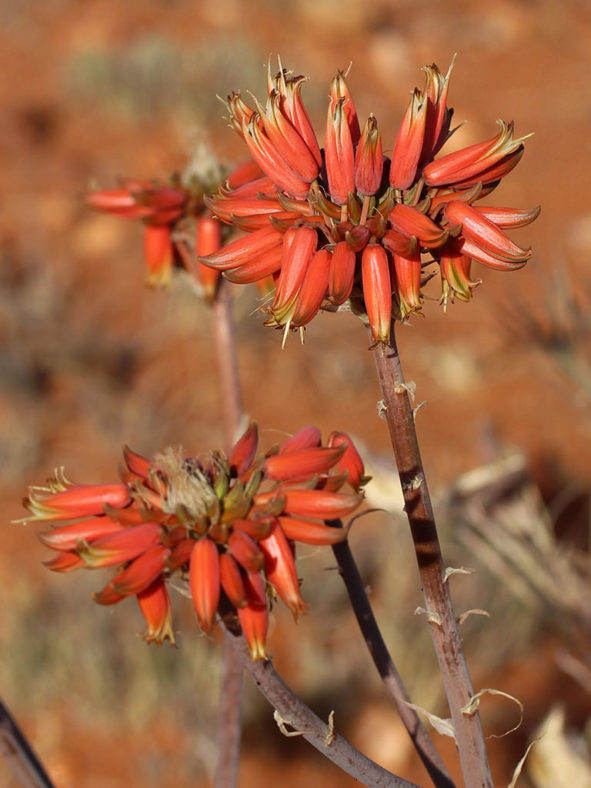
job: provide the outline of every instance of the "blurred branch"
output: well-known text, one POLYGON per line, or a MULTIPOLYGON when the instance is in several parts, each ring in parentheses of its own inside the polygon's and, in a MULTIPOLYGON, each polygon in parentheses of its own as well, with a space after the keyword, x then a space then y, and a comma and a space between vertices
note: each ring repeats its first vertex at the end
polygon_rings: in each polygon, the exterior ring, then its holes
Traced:
POLYGON ((376 668, 397 711, 424 765, 437 788, 453 788, 454 784, 417 713, 410 705, 410 699, 385 643, 368 600, 361 576, 347 541, 331 546, 338 564, 341 576, 344 582, 358 623, 376 668))
POLYGON ((325 723, 297 697, 275 670, 270 660, 260 660, 253 663, 249 650, 243 637, 233 633, 221 622, 226 636, 235 650, 243 666, 250 674, 260 692, 276 711, 275 719, 284 735, 300 735, 326 757, 346 772, 370 788, 419 788, 415 784, 407 781, 386 770, 362 754, 334 730, 332 722, 325 723), (286 731, 286 726, 290 727, 292 731, 286 731))
MULTIPOLYGON (((222 409, 222 424, 226 451, 230 451, 236 439, 242 416, 241 392, 231 307, 230 284, 221 277, 212 306, 211 321, 218 374, 219 397, 222 409)), ((223 664, 218 720, 216 769, 214 783, 215 788, 230 788, 237 784, 241 742, 242 720, 243 668, 233 648, 224 639, 223 664)))
POLYGON ((54 788, 54 785, 19 727, 4 703, 0 699, 0 752, 6 759, 17 780, 23 788, 54 788))

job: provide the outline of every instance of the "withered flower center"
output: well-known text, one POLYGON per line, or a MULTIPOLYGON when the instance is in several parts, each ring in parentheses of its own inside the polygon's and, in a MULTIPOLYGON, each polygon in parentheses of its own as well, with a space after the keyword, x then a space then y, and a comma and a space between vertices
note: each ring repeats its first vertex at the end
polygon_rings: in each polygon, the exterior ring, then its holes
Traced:
POLYGON ((213 522, 217 522, 220 512, 219 502, 215 492, 205 476, 196 463, 188 463, 183 456, 182 447, 169 447, 155 457, 154 464, 165 476, 167 493, 166 498, 162 500, 162 510, 170 514, 176 514, 180 509, 192 519, 196 521, 206 518, 213 522))

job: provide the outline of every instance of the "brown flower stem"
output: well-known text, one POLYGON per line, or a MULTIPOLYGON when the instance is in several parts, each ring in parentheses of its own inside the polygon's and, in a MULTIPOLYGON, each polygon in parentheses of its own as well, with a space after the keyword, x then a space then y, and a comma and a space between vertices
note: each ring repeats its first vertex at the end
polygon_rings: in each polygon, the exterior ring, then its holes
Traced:
MULTIPOLYGON (((212 324, 222 412, 222 422, 225 448, 229 451, 236 439, 242 415, 241 394, 231 309, 231 299, 230 286, 226 280, 221 279, 212 306, 212 324)), ((243 667, 234 650, 224 639, 220 700, 218 715, 216 770, 214 780, 214 788, 230 788, 236 785, 239 765, 242 719, 243 667)))
POLYGON ((346 587, 354 613, 371 656, 388 693, 418 753, 436 788, 454 788, 454 784, 417 713, 410 705, 410 699, 385 643, 370 605, 359 570, 347 541, 331 546, 338 564, 340 573, 346 587))
POLYGON ((474 694, 463 650, 458 626, 452 604, 448 585, 445 581, 442 556, 431 503, 421 459, 415 428, 414 416, 404 379, 395 339, 395 322, 392 320, 390 344, 380 343, 374 348, 374 357, 383 398, 383 413, 388 425, 397 465, 420 574, 427 616, 449 704, 465 785, 471 788, 492 788, 493 785, 482 727, 477 709, 471 702, 474 694))
POLYGON ((222 625, 227 638, 231 644, 245 669, 249 672, 258 689, 275 710, 275 718, 280 729, 284 735, 301 736, 326 757, 346 772, 370 788, 417 788, 417 786, 393 774, 369 759, 357 750, 341 736, 333 730, 333 725, 324 722, 298 698, 275 670, 270 660, 252 661, 249 650, 243 637, 232 633, 229 629, 222 625))
POLYGON ((20 786, 24 788, 54 788, 54 785, 16 722, 5 705, 0 700, 0 753, 4 756, 20 786))
POLYGON ((219 283, 215 299, 212 304, 212 324, 220 394, 220 399, 222 406, 222 420, 224 435, 224 443, 229 451, 236 439, 242 416, 242 401, 231 308, 231 295, 229 283, 222 278, 219 283))

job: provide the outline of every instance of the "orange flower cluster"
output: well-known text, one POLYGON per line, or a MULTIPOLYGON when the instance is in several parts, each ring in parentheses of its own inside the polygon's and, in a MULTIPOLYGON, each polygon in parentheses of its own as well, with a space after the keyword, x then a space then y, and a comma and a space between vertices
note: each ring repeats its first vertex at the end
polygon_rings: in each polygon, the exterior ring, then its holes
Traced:
POLYGON ((343 433, 333 432, 324 447, 316 427, 305 427, 288 440, 263 455, 257 455, 258 431, 253 421, 227 458, 220 452, 213 452, 206 461, 183 457, 179 451, 170 449, 150 461, 124 448, 125 465, 119 483, 102 485, 71 484, 60 471, 43 487, 31 487, 24 504, 32 514, 26 520, 64 522, 39 535, 44 544, 58 553, 46 566, 62 573, 79 568, 119 567, 116 576, 93 597, 98 604, 111 605, 135 594, 147 625, 145 640, 160 643, 167 639, 174 643, 171 604, 165 581, 175 573, 187 579, 199 623, 204 633, 212 631, 219 608, 234 607, 254 659, 265 659, 269 603, 278 595, 296 616, 307 611, 301 596, 295 563, 295 542, 326 546, 346 539, 348 528, 328 526, 324 521, 343 517, 356 510, 362 499, 361 487, 366 480, 362 462, 351 440, 343 433))
POLYGON ((452 111, 446 106, 450 71, 444 77, 435 65, 425 67, 426 83, 423 91, 415 89, 393 146, 391 159, 384 155, 376 118, 371 114, 362 130, 344 74, 339 71, 331 82, 324 150, 320 147, 301 98, 301 89, 306 78, 281 69, 274 77, 269 66, 267 103, 249 107, 237 92, 227 98, 230 123, 245 142, 262 175, 236 188, 227 183, 205 201, 213 215, 249 234, 201 260, 224 274, 231 282, 246 283, 271 275, 276 279, 275 297, 268 308, 268 325, 297 329, 307 324, 328 301, 334 307, 349 302, 355 311, 367 314, 374 342, 388 342, 392 314, 403 320, 421 309, 425 264, 438 262, 442 280, 442 300, 469 300, 476 281, 470 276, 472 260, 500 270, 514 270, 525 264, 532 252, 514 244, 503 231, 531 223, 540 211, 474 206, 475 201, 489 194, 516 165, 524 152, 523 139, 514 136, 513 125, 499 121, 499 132, 489 140, 434 159, 449 136, 452 111))
MULTIPOLYGON (((203 192, 205 188, 216 188, 211 184, 192 183, 190 188, 186 188, 175 178, 171 186, 154 181, 125 178, 118 189, 90 191, 84 200, 89 207, 117 216, 142 221, 144 225, 144 257, 148 274, 147 283, 152 286, 168 286, 174 265, 186 268, 198 283, 205 300, 212 301, 216 295, 219 271, 201 263, 198 258, 216 252, 223 242, 219 222, 213 218, 203 203, 203 192)), ((261 172, 249 163, 234 170, 224 182, 237 189, 261 172)), ((268 289, 265 283, 264 292, 268 289)))

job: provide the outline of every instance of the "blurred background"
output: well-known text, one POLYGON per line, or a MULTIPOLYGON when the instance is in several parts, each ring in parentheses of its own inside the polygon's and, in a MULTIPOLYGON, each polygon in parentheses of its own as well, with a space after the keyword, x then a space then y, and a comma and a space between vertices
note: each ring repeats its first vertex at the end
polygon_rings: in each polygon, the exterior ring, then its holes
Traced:
MULTIPOLYGON (((428 402, 416 416, 426 470, 436 502, 446 563, 477 570, 450 580, 458 614, 474 607, 490 614, 467 617, 462 628, 475 688, 494 688, 518 697, 524 707, 522 725, 518 707, 502 696, 485 697, 481 706, 497 785, 506 785, 530 741, 542 737, 531 751, 518 785, 533 788, 591 786, 588 752, 591 733, 589 498, 591 483, 591 366, 590 361, 591 209, 585 201, 591 181, 591 9, 585 0, 494 0, 482 5, 463 0, 284 0, 192 2, 188 0, 0 0, 0 344, 0 475, 5 523, 0 531, 0 695, 16 715, 59 787, 207 786, 213 772, 220 641, 200 637, 187 599, 173 599, 180 648, 145 646, 135 602, 100 609, 88 596, 107 582, 108 573, 51 574, 41 566, 48 554, 36 538, 37 527, 10 523, 24 514, 20 502, 29 483, 40 484, 60 465, 74 482, 114 481, 123 443, 149 456, 168 445, 182 444, 191 455, 222 444, 208 311, 178 282, 168 293, 145 288, 141 225, 89 212, 80 202, 87 187, 112 188, 120 175, 165 178, 184 167, 199 140, 206 138, 228 165, 245 159, 240 141, 226 126, 217 96, 236 90, 264 95, 266 57, 279 53, 285 66, 310 77, 303 96, 318 130, 324 126, 329 80, 352 61, 349 83, 362 121, 373 111, 390 150, 412 89, 425 83, 420 67, 435 61, 444 72, 457 51, 449 96, 461 146, 491 137, 498 118, 515 121, 517 135, 535 132, 518 167, 495 193, 494 204, 530 208, 542 203, 542 217, 514 237, 535 252, 526 268, 510 275, 479 268, 483 281, 472 302, 441 309, 434 281, 422 317, 397 332, 407 378, 416 382, 416 400, 428 402)), ((387 430, 377 413, 378 388, 365 330, 353 316, 322 313, 308 329, 304 346, 293 336, 281 352, 281 334, 263 329, 255 291, 246 288, 235 301, 245 406, 260 424, 265 445, 307 423, 351 432, 363 442, 373 481, 368 502, 387 511, 358 521, 350 539, 393 656, 415 703, 447 717, 427 624, 413 612, 423 600, 392 470, 387 430)), ((420 785, 428 781, 364 651, 330 552, 309 550, 298 563, 311 613, 296 626, 283 608, 274 613, 270 646, 278 669, 321 717, 335 709, 336 728, 373 759, 420 785)), ((248 686, 240 786, 353 785, 303 741, 282 737, 265 702, 248 686)), ((458 774, 453 742, 433 733, 453 776, 458 774)), ((0 787, 16 785, 5 762, 0 761, 0 787)))

